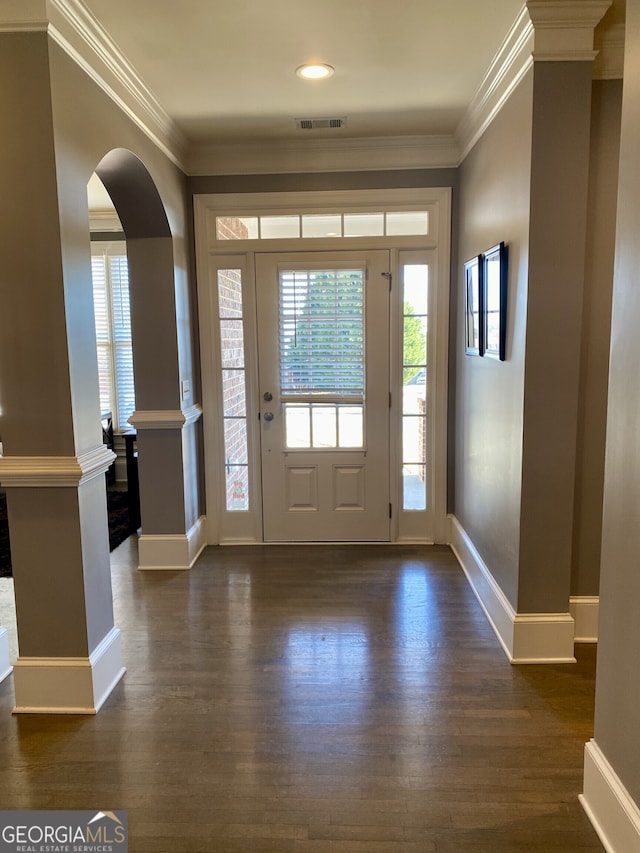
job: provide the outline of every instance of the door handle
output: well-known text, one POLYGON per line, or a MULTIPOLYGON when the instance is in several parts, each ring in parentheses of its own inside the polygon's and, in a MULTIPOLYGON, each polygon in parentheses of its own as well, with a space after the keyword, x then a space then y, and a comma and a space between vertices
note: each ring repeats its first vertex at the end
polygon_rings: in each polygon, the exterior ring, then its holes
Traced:
POLYGON ((273 420, 274 416, 272 412, 268 411, 269 412, 265 412, 263 417, 265 421, 270 422, 273 420))

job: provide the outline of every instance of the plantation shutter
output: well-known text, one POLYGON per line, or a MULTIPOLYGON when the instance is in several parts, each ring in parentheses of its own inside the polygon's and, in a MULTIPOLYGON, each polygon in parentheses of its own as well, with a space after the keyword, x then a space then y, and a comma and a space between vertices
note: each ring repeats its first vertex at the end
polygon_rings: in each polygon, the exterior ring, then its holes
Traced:
POLYGON ((135 411, 135 394, 133 366, 128 266, 126 254, 109 257, 112 316, 113 346, 113 356, 115 367, 115 383, 117 422, 119 431, 129 429, 128 419, 135 411))
POLYGON ((122 431, 129 429, 128 419, 135 410, 135 394, 132 351, 128 268, 124 242, 112 243, 94 243, 92 247, 92 268, 95 320, 101 408, 102 412, 111 411, 115 430, 122 431))
POLYGON ((100 404, 101 412, 112 412, 114 407, 113 380, 113 372, 111 362, 111 339, 109 317, 106 264, 105 257, 101 255, 92 257, 92 272, 94 305, 99 381, 100 404))
POLYGON ((279 343, 281 396, 286 399, 334 400, 360 402, 364 399, 364 297, 365 269, 330 270, 282 271, 280 275, 279 297, 280 301, 279 343))

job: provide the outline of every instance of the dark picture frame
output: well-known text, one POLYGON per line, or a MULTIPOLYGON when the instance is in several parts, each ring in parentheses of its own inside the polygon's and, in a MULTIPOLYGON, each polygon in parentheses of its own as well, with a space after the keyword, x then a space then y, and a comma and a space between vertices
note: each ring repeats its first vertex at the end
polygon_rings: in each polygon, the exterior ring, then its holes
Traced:
POLYGON ((465 353, 469 355, 482 355, 484 347, 483 334, 483 279, 484 269, 481 254, 467 261, 464 265, 465 307, 465 353))
POLYGON ((482 326, 482 355, 504 361, 506 357, 507 293, 508 280, 507 275, 507 247, 503 241, 482 254, 482 326))

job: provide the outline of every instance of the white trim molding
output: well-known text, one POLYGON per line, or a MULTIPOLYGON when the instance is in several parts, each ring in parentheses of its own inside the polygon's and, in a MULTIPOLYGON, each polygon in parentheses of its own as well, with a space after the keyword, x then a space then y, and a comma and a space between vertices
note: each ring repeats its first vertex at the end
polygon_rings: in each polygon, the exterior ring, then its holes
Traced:
POLYGON ((194 565, 201 552, 206 546, 206 519, 202 515, 187 533, 167 535, 142 534, 138 540, 138 548, 139 570, 188 570, 194 565))
POLYGON ((137 429, 181 429, 196 422, 202 415, 202 410, 201 406, 197 404, 183 410, 136 410, 127 421, 137 429))
POLYGON ((76 487, 105 473, 117 456, 103 444, 78 456, 31 457, 9 456, 0 456, 0 484, 5 487, 76 487))
POLYGON ((510 662, 514 664, 566 663, 575 661, 573 645, 574 641, 574 621, 570 613, 517 613, 494 578, 468 535, 454 515, 451 519, 451 547, 510 662))
POLYGON ((0 625, 0 683, 11 674, 12 670, 10 659, 8 640, 8 631, 0 625))
POLYGON ((174 164, 190 175, 272 174, 417 169, 457 167, 507 100, 535 59, 540 60, 591 61, 597 56, 593 75, 601 80, 622 77, 624 38, 624 24, 596 34, 599 42, 593 47, 594 29, 612 0, 527 0, 497 53, 454 135, 418 135, 366 138, 290 139, 266 143, 192 145, 104 28, 80 0, 21 0, 0 16, 0 32, 46 32, 174 164))
POLYGON ((120 630, 114 627, 88 657, 19 657, 14 666, 15 705, 13 713, 82 714, 96 714, 126 671, 123 665, 120 635, 120 630))
POLYGON ((532 66, 534 61, 594 61, 594 75, 595 79, 613 79, 622 77, 624 54, 624 23, 607 27, 595 33, 596 44, 594 50, 594 30, 609 6, 611 0, 530 0, 523 7, 495 56, 455 132, 455 136, 460 152, 459 165, 478 141, 532 66))
POLYGON ((595 28, 611 5, 612 0, 527 0, 527 8, 535 29, 534 57, 535 61, 592 61, 596 55, 593 42, 595 28))
POLYGON ((584 774, 584 790, 579 799, 607 853, 629 853, 640 850, 640 809, 622 783, 596 742, 593 738, 585 747, 584 774))
POLYGON ((532 65, 532 55, 534 43, 534 30, 527 9, 523 7, 495 56, 463 117, 456 130, 455 135, 460 151, 460 163, 464 159, 502 108, 532 65))
POLYGON ((574 642, 579 643, 594 643, 598 641, 599 596, 572 596, 570 599, 570 612, 575 622, 575 631, 574 642))
POLYGON ((624 65, 625 23, 618 23, 602 30, 596 30, 595 37, 595 46, 599 54, 594 62, 594 79, 619 79, 623 78, 624 65))
POLYGON ((20 4, 13 3, 4 17, 0 12, 0 32, 30 32, 45 31, 69 56, 166 155, 176 165, 181 168, 188 144, 187 139, 100 23, 80 0, 21 0, 20 4))

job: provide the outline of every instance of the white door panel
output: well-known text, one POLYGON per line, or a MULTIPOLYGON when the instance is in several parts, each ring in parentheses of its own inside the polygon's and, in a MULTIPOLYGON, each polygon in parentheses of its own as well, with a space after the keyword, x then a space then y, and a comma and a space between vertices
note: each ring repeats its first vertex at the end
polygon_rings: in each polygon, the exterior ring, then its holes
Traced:
POLYGON ((387 541, 390 534, 389 511, 389 325, 388 250, 361 252, 256 254, 256 272, 264 540, 269 541, 387 541))

